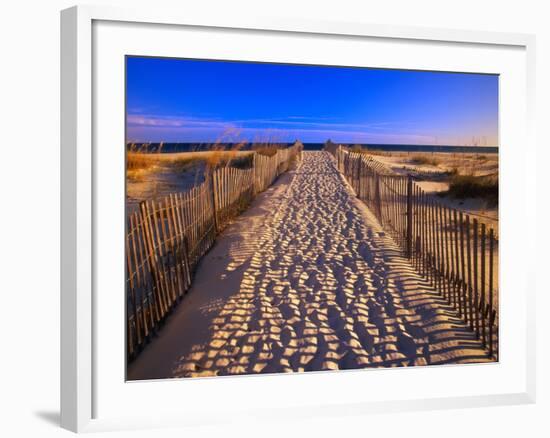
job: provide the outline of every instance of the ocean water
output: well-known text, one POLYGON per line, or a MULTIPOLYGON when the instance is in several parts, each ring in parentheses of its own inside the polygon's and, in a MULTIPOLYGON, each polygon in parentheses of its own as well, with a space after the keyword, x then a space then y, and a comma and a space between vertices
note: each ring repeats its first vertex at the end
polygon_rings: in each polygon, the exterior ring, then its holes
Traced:
MULTIPOLYGON (((432 152, 455 153, 498 153, 498 147, 484 146, 453 146, 431 145, 384 144, 363 144, 361 147, 392 152, 432 152)), ((211 150, 211 143, 164 143, 160 151, 162 153, 186 152, 207 150, 211 150)), ((136 144, 137 149, 146 152, 158 152, 160 147, 160 143, 150 143, 148 144, 136 144)), ((323 149, 325 143, 304 143, 304 150, 309 151, 318 151, 323 149)), ((222 146, 226 149, 231 149, 236 145, 233 143, 225 143, 216 147, 222 146)), ((250 150, 253 144, 249 144, 244 146, 241 150, 250 150)), ((292 146, 293 143, 282 143, 286 146, 292 146)), ((353 146, 351 144, 346 146, 353 146)))

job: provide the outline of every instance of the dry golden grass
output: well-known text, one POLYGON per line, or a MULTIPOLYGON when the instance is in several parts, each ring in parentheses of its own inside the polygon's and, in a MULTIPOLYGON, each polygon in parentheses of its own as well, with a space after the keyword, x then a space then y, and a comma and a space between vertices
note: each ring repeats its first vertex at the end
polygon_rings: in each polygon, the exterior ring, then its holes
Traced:
POLYGON ((127 152, 126 167, 127 171, 136 171, 143 170, 148 168, 152 165, 153 161, 147 157, 148 154, 139 153, 133 152, 127 152))
POLYGON ((128 173, 139 173, 149 169, 155 165, 157 159, 161 154, 164 143, 160 143, 159 147, 153 151, 150 150, 150 143, 139 144, 133 143, 128 146, 126 157, 126 168, 128 173))
POLYGON ((426 154, 416 154, 411 157, 410 161, 412 164, 423 165, 429 165, 436 166, 440 164, 440 160, 433 156, 426 154))
POLYGON ((161 168, 169 167, 174 171, 184 171, 199 163, 204 163, 208 169, 230 166, 244 168, 252 166, 252 156, 254 152, 264 155, 271 156, 275 155, 278 149, 286 146, 268 135, 268 132, 264 137, 253 142, 251 150, 243 150, 250 143, 246 141, 233 141, 240 137, 240 133, 233 129, 228 129, 216 142, 200 147, 207 150, 186 152, 162 153, 163 143, 156 147, 148 143, 141 144, 133 143, 128 145, 126 165, 128 178, 140 178, 148 173, 156 171, 161 168))
POLYGON ((202 158, 206 163, 209 168, 213 168, 217 167, 226 166, 239 156, 239 154, 246 145, 246 142, 233 143, 230 149, 227 151, 225 144, 220 140, 208 145, 208 154, 205 154, 202 158))
MULTIPOLYGON (((147 157, 148 144, 139 144, 133 143, 128 146, 126 160, 126 167, 127 171, 140 171, 146 169, 150 167, 152 162, 149 157, 147 157)), ((159 149, 160 151, 162 148, 162 143, 159 149)))
POLYGON ((147 145, 138 146, 134 144, 130 145, 127 152, 126 166, 128 171, 148 169, 158 165, 184 164, 192 162, 201 161, 206 163, 208 167, 216 167, 241 164, 250 156, 255 152, 263 155, 272 156, 276 154, 278 150, 287 146, 280 143, 265 142, 253 143, 250 150, 242 150, 247 146, 247 142, 232 143, 230 148, 227 150, 227 143, 218 141, 207 146, 206 150, 186 152, 162 153, 162 144, 156 151, 150 152, 147 145))
POLYGON ((274 156, 277 152, 280 149, 287 146, 275 143, 269 144, 271 143, 259 143, 257 144, 253 144, 252 146, 252 150, 257 153, 262 155, 269 156, 274 156))
POLYGON ((241 158, 252 155, 253 151, 227 151, 217 150, 211 151, 206 151, 184 152, 158 154, 158 153, 127 152, 127 170, 134 170, 151 168, 158 165, 187 164, 199 161, 202 161, 212 166, 222 165, 241 158))
POLYGON ((252 156, 254 152, 260 153, 268 156, 274 155, 281 146, 276 144, 264 143, 253 146, 252 150, 241 150, 248 144, 244 142, 235 143, 227 150, 227 144, 218 141, 207 146, 207 150, 187 152, 162 153, 162 144, 156 151, 150 152, 147 145, 136 146, 135 144, 129 145, 126 156, 126 161, 127 177, 132 178, 140 177, 145 173, 152 172, 161 167, 170 167, 175 171, 183 171, 196 164, 202 162, 206 164, 207 168, 225 167, 230 166, 244 168, 252 166, 252 156))
POLYGON ((498 205, 498 197, 499 187, 498 176, 484 176, 462 175, 457 174, 452 176, 449 182, 449 189, 447 193, 452 196, 459 199, 470 198, 483 198, 492 206, 498 205))
POLYGON ((469 175, 480 176, 494 174, 498 174, 499 168, 498 164, 499 162, 497 153, 489 153, 477 154, 473 153, 419 152, 410 153, 406 152, 394 152, 383 154, 372 152, 378 160, 395 168, 413 168, 426 166, 430 165, 436 167, 438 171, 447 173, 450 175, 469 175))

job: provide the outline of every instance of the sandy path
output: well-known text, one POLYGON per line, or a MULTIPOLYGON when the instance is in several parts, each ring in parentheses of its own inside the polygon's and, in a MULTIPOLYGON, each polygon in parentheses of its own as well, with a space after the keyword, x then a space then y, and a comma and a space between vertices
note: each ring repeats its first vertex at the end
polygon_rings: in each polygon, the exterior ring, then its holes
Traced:
POLYGON ((224 232, 215 246, 201 262, 192 289, 157 337, 129 367, 128 379, 134 379, 362 368, 487 361, 486 356, 477 341, 451 308, 416 274, 395 245, 381 230, 374 217, 359 201, 337 171, 332 157, 327 152, 303 152, 304 159, 299 169, 287 173, 271 188, 257 198, 251 208, 224 232))

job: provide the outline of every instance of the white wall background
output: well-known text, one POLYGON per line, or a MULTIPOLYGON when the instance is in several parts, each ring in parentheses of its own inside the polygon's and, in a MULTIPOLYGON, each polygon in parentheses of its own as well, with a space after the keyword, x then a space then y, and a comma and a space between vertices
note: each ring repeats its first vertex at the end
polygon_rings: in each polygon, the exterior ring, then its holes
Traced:
MULTIPOLYGON (((24 436, 45 437, 70 434, 57 428, 59 395, 59 56, 59 10, 74 5, 73 0, 27 1, 3 3, 0 21, 0 127, 0 224, 0 434, 7 437, 24 436)), ((245 14, 268 15, 351 21, 532 33, 537 34, 537 119, 539 155, 536 161, 539 183, 539 200, 540 248, 549 248, 548 233, 541 233, 547 226, 548 209, 542 206, 549 189, 545 161, 549 158, 546 132, 549 122, 550 38, 549 13, 545 1, 525 0, 518 2, 467 0, 448 2, 433 0, 359 0, 315 1, 280 0, 269 2, 240 0, 222 1, 185 1, 155 0, 155 6, 222 10, 227 16, 245 14)), ((218 429, 211 428, 189 431, 147 431, 135 433, 141 436, 297 436, 378 435, 416 437, 440 436, 451 437, 478 436, 541 436, 550 430, 547 418, 550 412, 548 356, 548 328, 549 288, 546 279, 549 257, 542 251, 534 260, 539 270, 538 319, 538 401, 536 405, 357 417, 325 419, 267 425, 263 424, 239 425, 218 429)), ((152 5, 148 1, 95 1, 95 3, 127 6, 152 5)), ((131 433, 115 433, 108 436, 129 436, 131 433)))

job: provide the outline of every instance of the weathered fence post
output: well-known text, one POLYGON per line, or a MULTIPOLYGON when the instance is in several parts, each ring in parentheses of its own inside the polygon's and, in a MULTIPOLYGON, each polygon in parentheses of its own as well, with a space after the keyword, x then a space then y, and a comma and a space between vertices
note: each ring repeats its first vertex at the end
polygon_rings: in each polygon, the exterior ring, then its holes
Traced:
POLYGON ((213 167, 210 172, 210 189, 212 202, 213 216, 214 227, 216 231, 216 234, 219 230, 218 226, 217 213, 218 209, 216 199, 214 180, 214 176, 215 170, 213 167))
POLYGON ((375 206, 376 209, 375 214, 377 217, 381 225, 384 226, 382 215, 381 204, 380 183, 380 177, 376 172, 375 175, 375 192, 374 196, 375 206))
POLYGON ((406 241, 406 245, 407 259, 412 257, 413 248, 412 244, 413 240, 412 232, 413 228, 413 208, 412 210, 413 183, 412 176, 408 174, 407 181, 407 218, 406 241))
POLYGON ((495 248, 498 243, 494 236, 494 230, 475 218, 471 224, 469 214, 442 205, 435 197, 426 195, 414 181, 412 176, 388 175, 382 165, 370 157, 363 162, 362 156, 345 150, 340 146, 336 150, 336 159, 340 172, 359 197, 372 211, 382 227, 391 232, 397 243, 411 263, 426 276, 430 284, 444 296, 474 333, 491 357, 498 357, 498 314, 494 304, 495 248))
POLYGON ((256 195, 258 192, 256 182, 256 158, 257 154, 254 150, 253 155, 252 165, 253 173, 252 171, 253 187, 253 196, 257 196, 256 195))
POLYGON ((361 156, 360 154, 357 158, 356 163, 357 185, 356 194, 359 199, 361 198, 361 156))
POLYGON ((493 274, 494 266, 493 268, 494 234, 492 227, 489 231, 489 339, 488 337, 489 345, 489 356, 492 357, 493 355, 493 327, 494 321, 493 312, 493 274))
POLYGON ((231 219, 240 213, 252 199, 254 193, 270 186, 279 174, 287 170, 290 159, 301 153, 301 148, 293 146, 292 150, 279 151, 276 156, 269 157, 253 153, 253 169, 242 170, 233 167, 217 168, 210 167, 205 171, 204 182, 185 192, 173 193, 158 201, 148 200, 139 203, 139 210, 130 215, 125 244, 127 269, 126 294, 127 360, 134 360, 143 346, 157 330, 183 294, 188 291, 198 262, 210 248, 221 228, 231 219))

